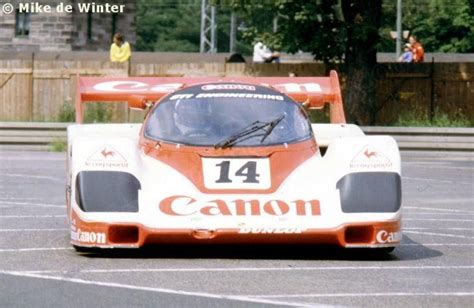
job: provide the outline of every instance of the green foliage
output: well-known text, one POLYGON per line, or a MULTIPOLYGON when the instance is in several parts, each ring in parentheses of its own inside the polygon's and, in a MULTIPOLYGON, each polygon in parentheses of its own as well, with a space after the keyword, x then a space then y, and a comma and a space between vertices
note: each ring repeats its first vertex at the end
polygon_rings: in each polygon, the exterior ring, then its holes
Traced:
POLYGON ((474 123, 470 122, 464 114, 458 113, 454 115, 449 116, 448 114, 438 111, 436 111, 434 115, 432 121, 426 112, 418 112, 412 111, 410 112, 405 112, 399 115, 399 117, 394 126, 407 126, 422 127, 472 127, 474 123))
MULTIPOLYGON (((182 0, 178 1, 164 0, 138 0, 137 3, 137 50, 142 51, 169 51, 192 52, 199 52, 200 46, 201 0, 182 0)), ((216 31, 218 52, 229 52, 230 16, 231 8, 230 4, 223 3, 217 3, 216 17, 218 26, 216 31)), ((248 47, 242 48, 242 44, 237 44, 238 51, 248 51, 248 47)))
POLYGON ((84 116, 84 122, 87 123, 106 123, 111 121, 112 119, 113 114, 110 105, 99 103, 88 103, 86 109, 84 116))
POLYGON ((190 51, 194 52, 199 51, 200 11, 200 1, 193 1, 139 0, 137 3, 137 32, 138 36, 137 45, 137 49, 141 51, 190 51))
POLYGON ((328 107, 327 103, 323 109, 311 109, 307 111, 310 119, 311 123, 330 123, 329 109, 329 105, 328 107))
POLYGON ((56 119, 57 122, 75 122, 75 110, 73 105, 69 102, 64 102, 62 106, 60 108, 58 115, 56 119))
MULTIPOLYGON (((305 51, 314 53, 316 58, 327 62, 341 59, 348 48, 348 35, 353 36, 356 40, 363 39, 377 30, 364 22, 374 16, 357 15, 357 13, 379 1, 337 0, 314 1, 300 0, 270 0, 266 1, 238 0, 211 0, 216 6, 218 52, 227 52, 229 47, 230 13, 233 9, 237 14, 238 26, 237 51, 246 54, 251 53, 253 43, 258 40, 263 42, 271 48, 289 52, 305 51), (273 21, 276 17, 278 24, 278 32, 273 34, 273 21), (354 20, 359 20, 363 26, 358 28, 354 20), (345 5, 351 10, 344 9, 345 5), (352 10, 354 14, 347 13, 352 10)), ((474 0, 402 0, 403 29, 408 30, 417 35, 428 52, 474 52, 474 0)), ((201 0, 137 0, 137 50, 142 51, 199 51, 200 38, 201 0)), ((380 39, 376 46, 378 51, 393 52, 396 44, 390 37, 389 32, 396 29, 396 0, 382 0, 381 26, 378 32, 380 39)))
MULTIPOLYGON (((402 13, 403 29, 408 30, 417 36, 427 52, 442 52, 463 53, 474 52, 474 2, 471 0, 403 0, 402 13)), ((383 18, 380 33, 382 39, 378 49, 380 51, 393 52, 395 48, 395 43, 389 36, 389 30, 395 30, 396 24, 396 1, 388 0, 384 0, 383 5, 383 18)))
POLYGON ((276 0, 263 6, 256 1, 237 1, 236 6, 242 14, 246 14, 251 23, 245 34, 250 38, 260 39, 269 46, 281 46, 283 51, 294 53, 301 50, 312 53, 315 59, 323 61, 326 63, 345 62, 341 68, 346 72, 346 89, 350 89, 346 95, 346 110, 350 119, 363 123, 369 123, 374 121, 375 91, 375 82, 374 75, 376 63, 376 47, 378 42, 381 11, 381 2, 377 1, 351 0, 340 1, 336 0, 314 1, 300 0, 276 0), (275 17, 278 21, 278 29, 268 30, 269 19, 273 21, 275 17), (251 18, 255 11, 261 11, 257 20, 251 18), (265 24, 261 25, 261 20, 266 20, 265 24))
MULTIPOLYGON (((99 103, 88 103, 85 110, 84 119, 84 123, 103 123, 110 122, 112 119, 113 113, 110 105, 99 103)), ((75 109, 71 103, 65 102, 61 107, 57 117, 55 121, 62 122, 75 122, 75 109)))
POLYGON ((320 1, 294 0, 276 0, 263 5, 256 1, 237 1, 236 6, 244 16, 247 27, 244 36, 248 43, 260 40, 270 47, 292 53, 300 51, 312 52, 315 58, 328 63, 342 60, 347 52, 351 52, 351 47, 357 44, 364 44, 365 48, 369 50, 374 48, 378 35, 377 19, 379 16, 376 2, 354 0, 341 2, 336 0, 320 1), (274 34, 272 24, 275 17, 278 22, 277 30, 274 34), (366 44, 373 39, 374 44, 366 44))
POLYGON ((67 144, 66 141, 60 138, 55 138, 49 145, 52 151, 57 152, 65 152, 67 148, 67 144))

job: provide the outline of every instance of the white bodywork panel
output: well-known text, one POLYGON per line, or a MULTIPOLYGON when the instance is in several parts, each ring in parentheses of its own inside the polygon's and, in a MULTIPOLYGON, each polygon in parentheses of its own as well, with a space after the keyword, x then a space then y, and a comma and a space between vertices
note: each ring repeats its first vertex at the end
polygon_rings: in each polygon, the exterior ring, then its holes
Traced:
MULTIPOLYGON (((323 124, 313 124, 313 128, 318 145, 328 147, 324 157, 318 154, 307 160, 294 170, 273 194, 208 194, 200 192, 188 178, 170 166, 144 154, 138 147, 139 132, 142 124, 91 124, 68 126, 68 184, 72 188, 71 207, 84 221, 95 221, 115 223, 139 223, 150 228, 187 229, 276 228, 286 228, 299 230, 335 228, 345 223, 375 221, 391 221, 400 219, 400 210, 396 213, 342 213, 336 182, 344 175, 355 172, 394 172, 400 174, 400 157, 397 145, 394 139, 388 136, 365 136, 357 125, 323 124), (75 202, 75 180, 77 173, 84 170, 121 171, 133 174, 141 183, 139 194, 139 213, 84 213, 75 202), (261 215, 235 215, 235 200, 258 200, 262 208, 264 204, 276 214, 271 215, 262 210, 261 215), (232 215, 220 215, 217 210, 216 215, 203 214, 199 211, 204 207, 214 206, 216 199, 225 201, 232 215), (180 215, 171 216, 160 211, 160 201, 171 196, 183 196, 174 200, 172 209, 180 215), (308 215, 297 215, 292 205, 298 200, 308 201, 302 210, 308 215), (313 215, 309 200, 318 200, 320 205, 320 215, 313 215), (290 210, 277 204, 275 200, 280 200, 289 205, 290 210), (108 152, 118 153, 112 157, 107 157, 108 152), (368 157, 374 153, 374 158, 368 157)), ((216 173, 211 170, 204 170, 204 176, 216 173)), ((208 167, 204 159, 203 168, 208 167)), ((262 168, 269 168, 262 162, 262 168)))

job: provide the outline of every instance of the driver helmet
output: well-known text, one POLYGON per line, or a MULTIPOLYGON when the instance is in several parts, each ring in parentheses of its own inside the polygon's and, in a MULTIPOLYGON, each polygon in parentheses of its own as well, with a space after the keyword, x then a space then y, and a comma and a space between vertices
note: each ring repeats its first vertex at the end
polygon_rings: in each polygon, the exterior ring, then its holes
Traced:
POLYGON ((204 132, 209 130, 211 118, 211 107, 209 103, 205 101, 199 100, 178 100, 175 105, 174 115, 173 113, 175 123, 179 130, 183 133, 204 132))

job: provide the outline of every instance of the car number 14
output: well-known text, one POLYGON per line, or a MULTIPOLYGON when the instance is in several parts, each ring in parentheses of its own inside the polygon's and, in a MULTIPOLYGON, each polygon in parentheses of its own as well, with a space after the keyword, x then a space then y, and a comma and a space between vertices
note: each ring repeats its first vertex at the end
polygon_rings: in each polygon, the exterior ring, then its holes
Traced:
POLYGON ((205 186, 209 189, 267 189, 271 187, 269 158, 203 158, 203 173, 205 186))

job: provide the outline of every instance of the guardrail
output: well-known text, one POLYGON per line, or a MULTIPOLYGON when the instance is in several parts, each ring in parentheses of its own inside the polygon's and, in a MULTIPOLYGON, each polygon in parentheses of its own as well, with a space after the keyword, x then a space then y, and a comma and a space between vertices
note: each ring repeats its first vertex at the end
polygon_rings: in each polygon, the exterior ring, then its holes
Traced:
MULTIPOLYGON (((450 128, 406 127, 385 127, 373 126, 371 127, 362 127, 363 131, 368 135, 391 135, 396 139, 401 150, 406 150, 451 151, 474 151, 474 128, 450 128)), ((53 142, 66 142, 66 127, 72 123, 54 123, 32 122, 0 122, 0 149, 21 150, 51 150, 53 142)))
POLYGON ((398 144, 400 149, 405 150, 452 151, 474 151, 474 128, 458 128, 436 127, 386 127, 372 126, 370 127, 362 127, 363 131, 368 135, 389 135, 395 138, 398 144))
POLYGON ((55 142, 66 142, 67 138, 67 134, 66 130, 68 125, 73 123, 32 122, 0 122, 0 150, 52 150, 52 144, 55 142))

